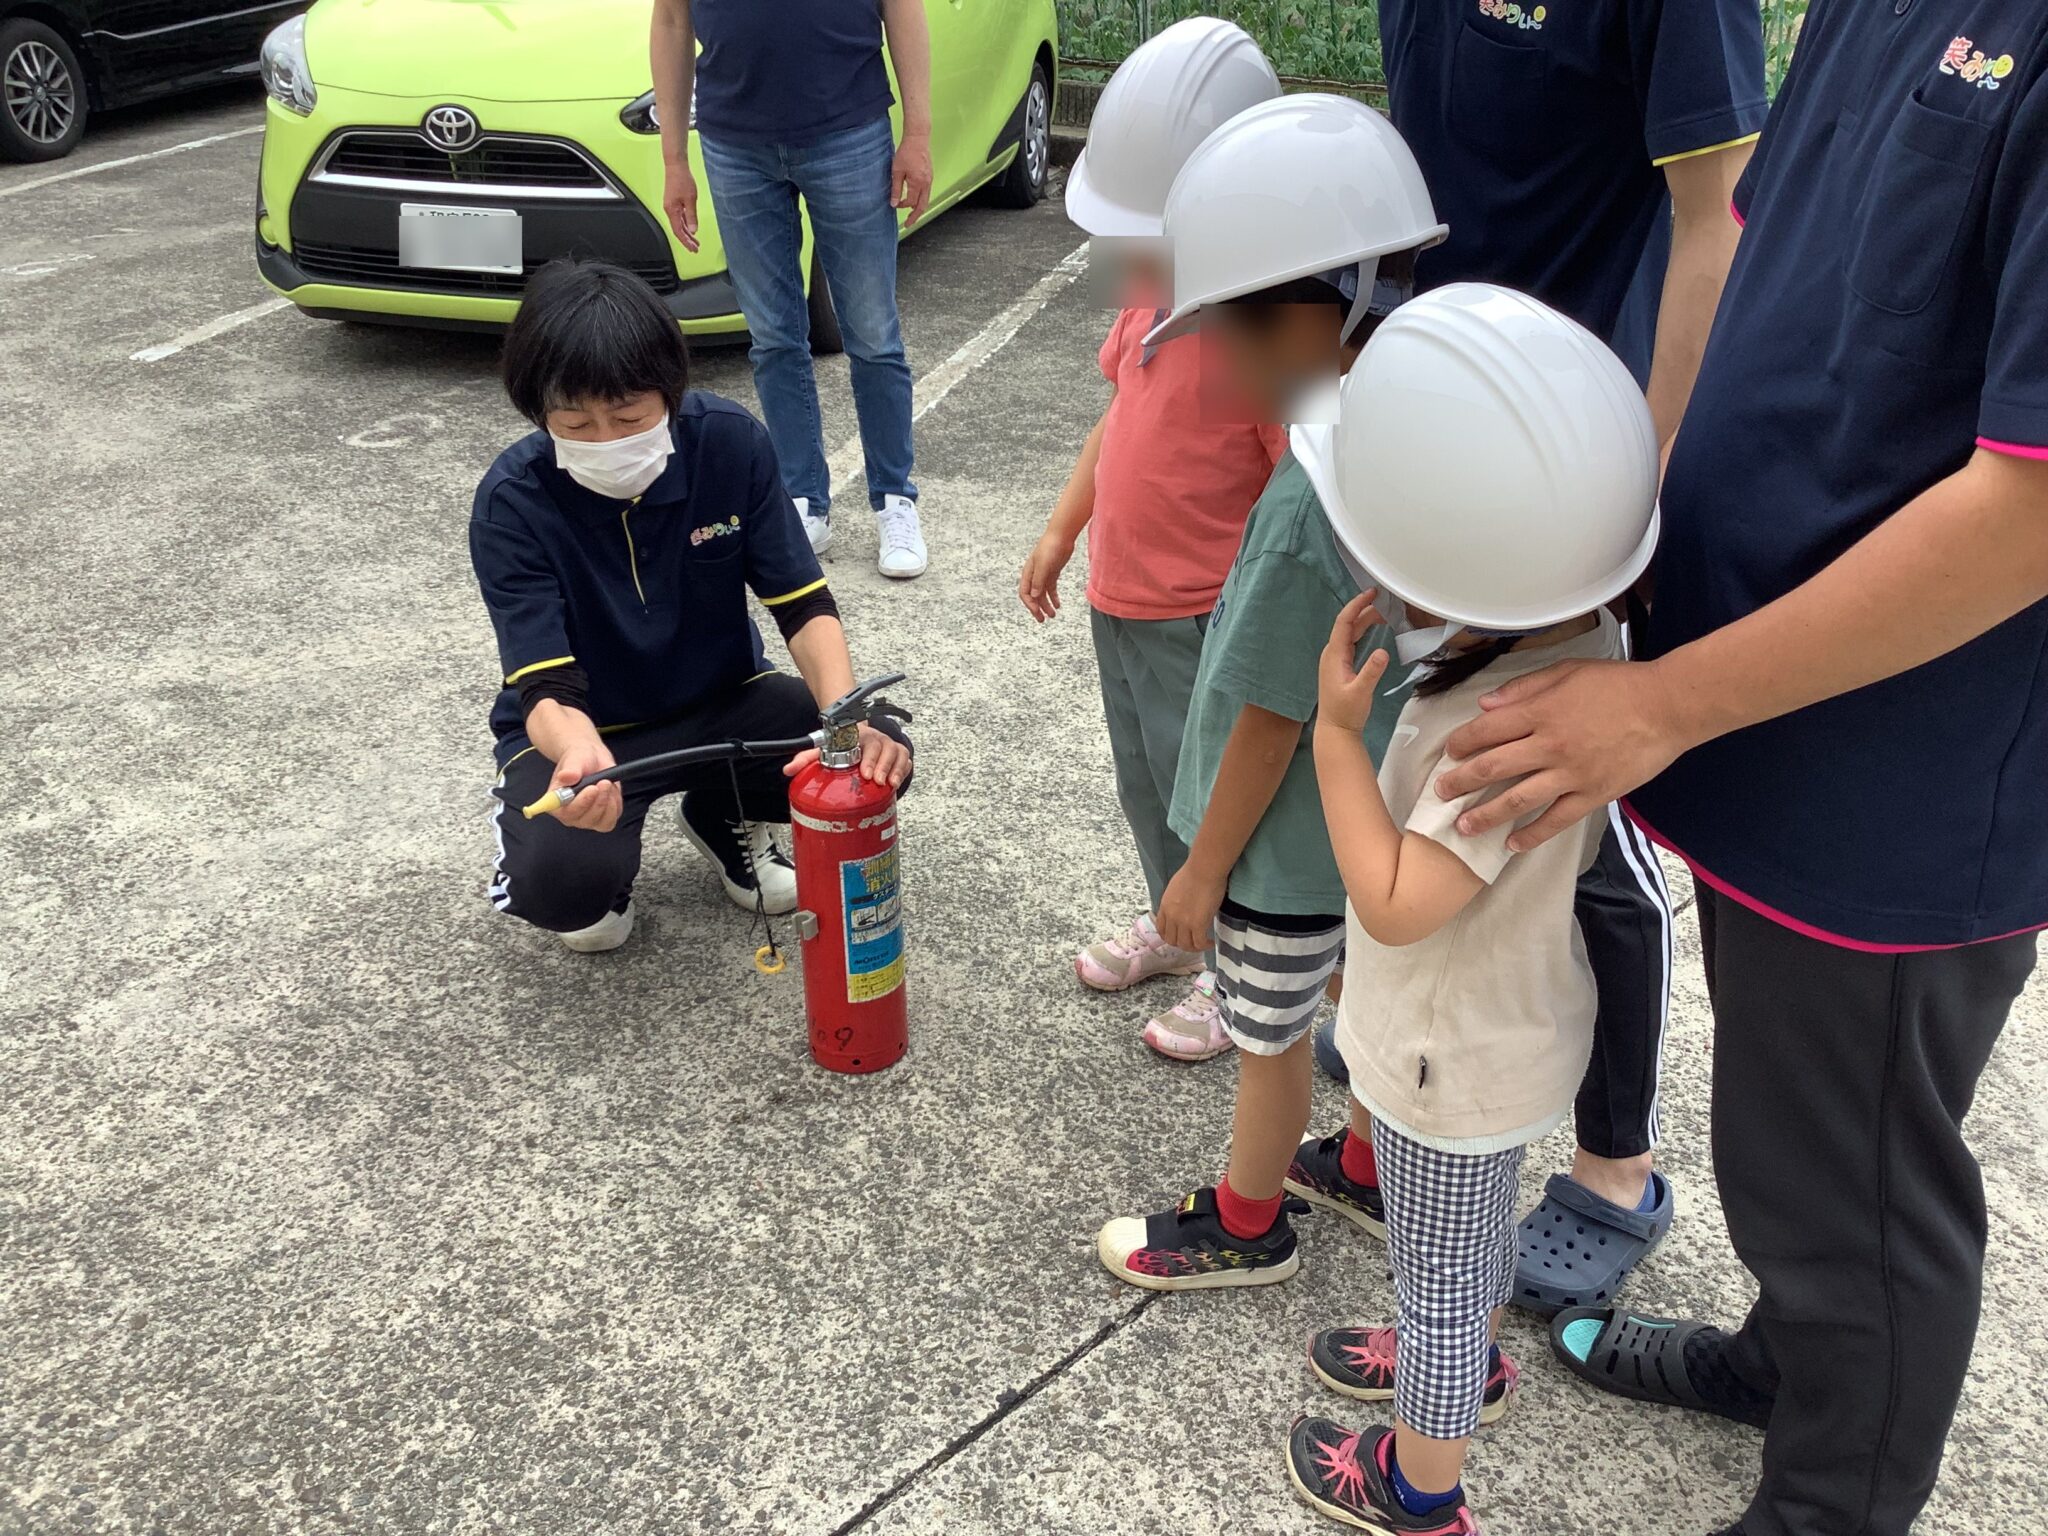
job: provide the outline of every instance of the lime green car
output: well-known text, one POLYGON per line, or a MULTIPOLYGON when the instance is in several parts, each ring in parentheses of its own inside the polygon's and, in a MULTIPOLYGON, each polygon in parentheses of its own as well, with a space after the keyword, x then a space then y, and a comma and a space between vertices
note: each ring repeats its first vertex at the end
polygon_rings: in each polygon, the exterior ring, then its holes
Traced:
MULTIPOLYGON (((255 240, 259 272, 270 286, 313 316, 453 328, 500 327, 511 320, 527 276, 549 259, 576 252, 611 260, 648 279, 689 334, 718 335, 745 331, 700 165, 700 252, 685 251, 661 214, 664 176, 648 53, 651 0, 321 0, 270 34, 261 59, 268 100, 255 240)), ((984 187, 995 201, 1025 207, 1043 197, 1049 164, 1057 31, 1052 0, 926 0, 931 35, 934 182, 929 210, 917 226, 984 187)), ((805 231, 814 347, 831 350, 839 333, 805 231)))

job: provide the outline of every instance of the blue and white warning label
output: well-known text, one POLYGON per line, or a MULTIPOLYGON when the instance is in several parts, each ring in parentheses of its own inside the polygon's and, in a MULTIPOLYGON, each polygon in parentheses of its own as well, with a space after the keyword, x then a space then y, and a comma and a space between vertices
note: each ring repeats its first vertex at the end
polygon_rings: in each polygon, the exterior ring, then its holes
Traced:
POLYGON ((847 861, 840 863, 846 944, 848 992, 850 1002, 865 1002, 887 995, 902 985, 905 973, 897 853, 895 848, 863 860, 847 861))

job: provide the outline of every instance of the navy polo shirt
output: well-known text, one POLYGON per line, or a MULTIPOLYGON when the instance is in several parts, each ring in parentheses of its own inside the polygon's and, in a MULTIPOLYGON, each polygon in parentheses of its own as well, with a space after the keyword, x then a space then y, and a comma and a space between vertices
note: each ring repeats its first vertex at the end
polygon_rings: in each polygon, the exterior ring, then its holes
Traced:
POLYGON ((589 492, 557 467, 550 437, 535 431, 503 451, 476 491, 469 533, 473 564, 496 635, 505 685, 490 715, 501 766, 527 745, 516 684, 539 670, 575 664, 588 676, 588 712, 601 729, 672 719, 768 671, 761 637, 746 608, 748 590, 772 608, 823 588, 826 580, 782 484, 766 431, 743 407, 714 395, 691 391, 671 419, 675 451, 665 471, 643 495, 629 503, 589 492))
POLYGON ((1527 291, 1603 336, 1610 337, 1664 202, 1664 163, 1754 138, 1767 112, 1760 10, 1756 0, 1426 0, 1380 0, 1379 17, 1392 120, 1416 155, 1449 238, 1418 258, 1418 287, 1480 279, 1527 291))
MULTIPOLYGON (((1961 469, 1977 448, 2048 458, 2048 7, 2035 0, 1814 0, 1788 81, 1735 199, 1746 227, 1663 488, 1663 532, 1645 654, 1659 655, 1752 612, 1807 580, 1929 486, 1961 469)), ((1795 928, 1866 947, 1941 947, 2048 924, 2048 604, 2032 607, 1956 651, 1904 674, 1715 741, 1686 755, 1632 799, 1639 820, 1686 855, 1703 878, 1795 928)))
POLYGON ((692 25, 702 49, 695 66, 697 127, 710 138, 740 142, 803 145, 887 115, 893 100, 883 53, 881 0, 691 0, 692 25))

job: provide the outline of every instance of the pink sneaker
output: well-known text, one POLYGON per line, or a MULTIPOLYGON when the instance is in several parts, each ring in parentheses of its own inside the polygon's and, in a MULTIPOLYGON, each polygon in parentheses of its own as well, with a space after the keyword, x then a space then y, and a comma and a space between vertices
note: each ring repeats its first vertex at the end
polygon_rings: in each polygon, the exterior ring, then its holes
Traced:
POLYGON ((1109 992, 1120 991, 1158 975, 1173 974, 1193 975, 1202 969, 1202 955, 1166 944, 1159 934, 1150 913, 1139 915, 1126 934, 1091 945, 1076 955, 1075 968, 1080 981, 1094 989, 1109 992))
POLYGON ((1213 971, 1202 970, 1188 996, 1170 1010, 1148 1021, 1141 1036, 1146 1044, 1160 1054, 1185 1062, 1204 1062, 1232 1048, 1232 1043, 1224 1028, 1220 1005, 1216 999, 1217 977, 1213 971))

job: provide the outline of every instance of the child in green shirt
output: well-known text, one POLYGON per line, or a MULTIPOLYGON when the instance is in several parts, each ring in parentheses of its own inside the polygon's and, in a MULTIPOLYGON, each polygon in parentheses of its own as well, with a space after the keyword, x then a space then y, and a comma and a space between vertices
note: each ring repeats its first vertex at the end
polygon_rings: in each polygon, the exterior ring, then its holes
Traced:
MULTIPOLYGON (((1223 1179, 1153 1216, 1113 1219, 1098 1234, 1098 1254, 1109 1270, 1133 1284, 1166 1290, 1272 1283, 1293 1275, 1299 1262, 1282 1186, 1339 1210, 1378 1234, 1382 1212, 1368 1145, 1344 1134, 1305 1144, 1313 1080, 1308 1036, 1317 1004, 1343 953, 1345 893, 1325 828, 1311 750, 1319 661, 1336 617, 1359 591, 1305 473, 1291 454, 1281 461, 1250 516, 1238 556, 1209 622, 1184 738, 1169 823, 1190 850, 1162 897, 1156 924, 1164 941, 1191 951, 1215 942, 1224 1029, 1239 1051, 1240 1075, 1228 1169, 1223 1179)), ((1382 117, 1342 97, 1292 96, 1243 113, 1209 139, 1183 169, 1167 208, 1178 304, 1155 340, 1199 326, 1234 388, 1270 419, 1297 419, 1355 359, 1378 320, 1412 291, 1413 252, 1443 236, 1407 147, 1382 117)), ((1367 750, 1379 757, 1405 692, 1405 675, 1369 728, 1367 750)), ((1362 636, 1362 650, 1393 647, 1393 636, 1381 628, 1362 636)))

